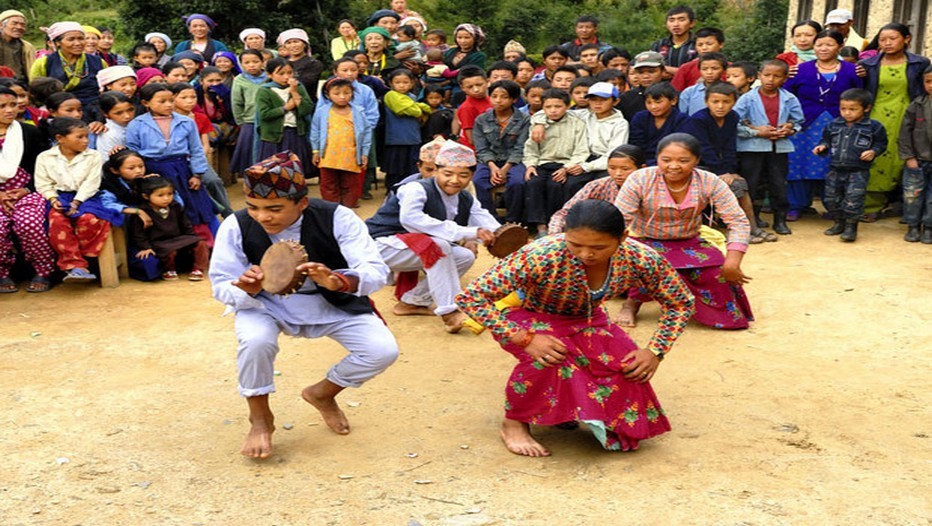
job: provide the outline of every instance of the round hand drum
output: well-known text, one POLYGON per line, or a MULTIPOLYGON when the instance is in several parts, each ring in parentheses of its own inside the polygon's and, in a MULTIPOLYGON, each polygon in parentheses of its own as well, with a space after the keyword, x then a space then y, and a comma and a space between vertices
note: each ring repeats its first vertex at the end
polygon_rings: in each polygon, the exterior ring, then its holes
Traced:
POLYGON ((487 247, 490 254, 498 258, 503 258, 513 253, 528 243, 529 239, 528 231, 520 225, 516 224, 505 224, 494 231, 495 239, 493 244, 487 247))
POLYGON ((303 246, 295 241, 280 241, 270 246, 266 251, 259 265, 263 273, 262 288, 267 292, 279 295, 287 295, 296 292, 301 286, 306 278, 306 274, 297 270, 299 265, 308 261, 308 256, 303 246))

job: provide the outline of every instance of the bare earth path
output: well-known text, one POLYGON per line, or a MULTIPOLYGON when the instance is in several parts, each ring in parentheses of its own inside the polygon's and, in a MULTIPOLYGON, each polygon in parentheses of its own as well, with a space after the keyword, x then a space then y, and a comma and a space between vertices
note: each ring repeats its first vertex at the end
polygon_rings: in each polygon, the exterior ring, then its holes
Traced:
MULTIPOLYGON (((723 333, 692 324, 652 382, 673 424, 673 431, 630 453, 606 453, 586 431, 535 430, 554 457, 529 460, 508 453, 497 439, 504 387, 513 360, 486 335, 447 335, 436 318, 392 316, 389 288, 374 297, 402 347, 399 363, 362 389, 345 391, 340 398, 354 429, 350 436, 334 435, 300 396, 300 389, 319 378, 343 353, 333 342, 282 338, 277 394, 271 397, 276 416, 275 453, 266 463, 251 462, 237 454, 247 428, 245 403, 236 395, 233 320, 209 295, 209 283, 124 283, 116 290, 59 286, 46 295, 0 295, 0 459, 0 525, 576 525, 595 521, 618 524, 853 524, 929 525, 932 514, 932 390, 932 247, 902 242, 903 227, 892 220, 862 227, 860 240, 852 246, 821 235, 826 222, 809 218, 793 225, 795 235, 750 249, 744 268, 755 280, 747 287, 758 320, 747 332, 723 333)), ((645 306, 634 339, 645 343, 656 317, 656 307, 645 306)), ((485 253, 468 277, 473 277, 493 262, 485 253)), ((371 200, 360 212, 366 217, 375 210, 371 200)))

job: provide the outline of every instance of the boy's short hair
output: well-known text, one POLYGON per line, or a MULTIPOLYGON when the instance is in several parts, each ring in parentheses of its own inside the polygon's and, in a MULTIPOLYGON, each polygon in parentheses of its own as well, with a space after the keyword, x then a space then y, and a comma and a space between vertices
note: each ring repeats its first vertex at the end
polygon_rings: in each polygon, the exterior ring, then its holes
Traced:
POLYGON ((541 89, 545 91, 551 89, 552 85, 548 80, 544 79, 538 79, 540 80, 533 81, 528 83, 525 88, 525 93, 533 89, 541 89))
POLYGON ((572 73, 574 76, 579 77, 579 73, 575 66, 569 65, 559 66, 554 72, 554 76, 557 73, 563 72, 572 73))
POLYGON ((929 65, 931 66, 927 66, 923 72, 923 75, 932 74, 932 64, 929 65))
POLYGON ((644 93, 645 100, 647 98, 657 99, 660 98, 666 98, 670 100, 676 100, 679 94, 669 81, 665 81, 653 84, 646 89, 644 93))
POLYGON ((788 74, 789 70, 789 65, 785 62, 781 60, 773 59, 769 59, 771 60, 766 60, 761 63, 759 70, 761 73, 767 67, 774 67, 778 68, 782 70, 784 74, 788 74))
POLYGON ((569 54, 561 47, 557 45, 553 45, 545 48, 542 52, 542 58, 545 59, 551 55, 556 53, 562 55, 564 58, 569 59, 569 54))
POLYGON ((700 69, 703 62, 719 62, 723 69, 727 69, 728 65, 728 61, 725 55, 719 52, 710 52, 704 53, 698 58, 698 63, 697 63, 700 69))
POLYGON ((435 93, 439 94, 443 96, 447 90, 447 87, 445 86, 438 85, 434 83, 428 83, 423 89, 423 96, 426 101, 427 95, 435 93))
POLYGON ((570 94, 576 88, 582 86, 587 88, 593 85, 598 82, 596 78, 589 76, 584 77, 580 77, 574 80, 571 84, 569 90, 570 94))
POLYGON ((851 101, 858 102, 862 107, 865 110, 869 109, 873 102, 873 96, 870 91, 862 88, 851 88, 843 92, 840 97, 840 101, 851 101))
POLYGON ((521 94, 521 88, 516 82, 509 80, 500 80, 491 84, 488 91, 490 95, 497 89, 501 89, 505 91, 511 99, 517 100, 521 94))
POLYGON ((737 87, 730 83, 722 81, 715 81, 705 89, 705 98, 707 101, 711 94, 719 94, 729 96, 733 96, 736 101, 738 97, 738 91, 737 87))
POLYGON ((595 26, 599 26, 599 20, 595 16, 589 15, 583 15, 576 18, 575 24, 586 23, 590 23, 595 26))
POLYGON ((616 79, 624 78, 624 74, 622 72, 615 69, 607 69, 598 73, 594 78, 599 82, 609 82, 616 79))
POLYGON ((549 99, 557 99, 561 100, 564 104, 569 105, 570 103, 570 96, 566 91, 561 89, 549 88, 544 91, 541 98, 542 103, 549 99))
POLYGON ((665 18, 680 14, 687 14, 690 21, 694 21, 696 18, 695 12, 691 7, 683 5, 671 7, 666 13, 665 18))
POLYGON ((858 48, 851 46, 844 46, 839 51, 839 56, 843 58, 853 58, 857 59, 860 55, 860 51, 858 48))
POLYGON ((581 53, 584 51, 592 50, 593 49, 597 50, 601 49, 599 45, 594 43, 590 43, 592 44, 586 44, 580 47, 579 49, 579 53, 581 53))
POLYGON ((457 84, 461 85, 466 79, 476 77, 480 77, 485 80, 488 78, 485 71, 481 68, 477 66, 472 65, 461 68, 456 77, 457 84))
POLYGON ((401 33, 410 38, 415 38, 417 33, 413 26, 407 25, 402 25, 396 30, 396 34, 401 33))
POLYGON ((505 70, 510 72, 513 76, 517 76, 518 70, 517 65, 513 62, 506 61, 502 60, 494 63, 487 69, 487 73, 491 74, 492 71, 499 70, 505 70))
POLYGON ((64 85, 60 80, 50 77, 35 77, 30 81, 28 91, 31 98, 37 106, 44 106, 49 96, 55 93, 63 92, 64 85))
POLYGON ((425 34, 424 32, 424 37, 429 36, 436 36, 440 39, 441 43, 447 43, 447 34, 442 30, 438 29, 428 30, 425 34))
POLYGON ((726 68, 741 68, 746 77, 756 77, 758 72, 756 65, 754 63, 747 61, 738 61, 734 62, 726 68))
POLYGON ((135 44, 131 51, 131 57, 135 57, 137 55, 141 52, 150 52, 156 54, 158 53, 154 45, 148 42, 142 42, 135 44))
POLYGON ((620 57, 626 59, 630 62, 632 60, 632 56, 628 50, 624 48, 613 47, 606 50, 600 54, 600 62, 606 67, 612 59, 620 57))
POLYGON ((696 39, 701 38, 714 37, 721 44, 725 44, 725 37, 724 33, 721 29, 709 27, 705 27, 700 29, 696 31, 694 38, 696 39))

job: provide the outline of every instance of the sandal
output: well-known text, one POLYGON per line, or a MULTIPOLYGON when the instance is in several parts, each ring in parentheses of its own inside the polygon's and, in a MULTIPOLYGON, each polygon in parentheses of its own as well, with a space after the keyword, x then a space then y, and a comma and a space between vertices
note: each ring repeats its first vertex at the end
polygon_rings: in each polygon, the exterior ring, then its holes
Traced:
POLYGON ((30 293, 39 293, 46 292, 50 290, 50 281, 48 277, 39 276, 35 276, 26 287, 26 291, 30 293))
POLYGON ((16 293, 19 289, 13 280, 9 278, 0 278, 0 293, 16 293))
POLYGON ((192 270, 189 275, 188 280, 191 281, 203 281, 205 278, 203 271, 199 270, 192 270))
POLYGON ((179 280, 178 275, 176 271, 166 271, 162 273, 162 279, 168 281, 179 280))
POLYGON ((759 244, 764 242, 766 233, 764 230, 758 228, 758 229, 752 232, 751 231, 749 243, 752 244, 759 244))

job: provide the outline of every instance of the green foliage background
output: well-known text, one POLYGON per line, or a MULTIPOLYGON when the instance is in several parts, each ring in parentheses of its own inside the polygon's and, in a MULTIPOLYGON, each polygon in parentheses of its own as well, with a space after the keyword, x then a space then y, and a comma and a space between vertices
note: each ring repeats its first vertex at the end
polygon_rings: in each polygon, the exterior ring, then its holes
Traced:
MULTIPOLYGON (((450 33, 457 24, 470 21, 481 26, 488 36, 484 48, 492 60, 499 57, 504 44, 512 38, 521 42, 533 56, 549 44, 567 41, 573 37, 573 20, 581 14, 594 14, 601 20, 600 35, 603 40, 627 49, 633 54, 643 50, 665 33, 664 20, 666 9, 685 2, 697 12, 697 27, 710 26, 723 28, 727 35, 726 52, 730 59, 761 61, 783 50, 788 0, 663 0, 659 1, 637 0, 408 0, 409 8, 420 12, 432 27, 443 29, 450 33)), ((214 37, 239 48, 238 32, 245 27, 261 27, 269 33, 270 46, 279 32, 290 27, 302 27, 308 31, 317 54, 326 56, 338 19, 350 18, 364 25, 367 17, 375 10, 386 6, 387 0, 118 0, 113 3, 97 0, 11 0, 10 7, 19 9, 30 15, 30 38, 39 45, 43 41, 37 27, 59 20, 75 20, 83 23, 112 26, 117 30, 117 50, 124 52, 149 31, 164 31, 177 42, 187 38, 180 16, 192 12, 208 13, 220 24, 214 37)))

